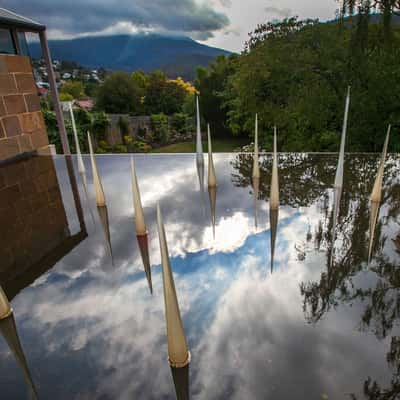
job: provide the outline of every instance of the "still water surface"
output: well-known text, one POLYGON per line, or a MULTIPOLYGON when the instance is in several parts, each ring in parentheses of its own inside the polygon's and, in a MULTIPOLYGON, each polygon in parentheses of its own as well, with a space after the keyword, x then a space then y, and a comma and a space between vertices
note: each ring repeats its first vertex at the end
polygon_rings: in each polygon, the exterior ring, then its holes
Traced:
MULTIPOLYGON (((0 283, 11 300, 20 341, 40 399, 62 400, 111 399, 176 399, 173 377, 168 364, 161 269, 155 210, 158 201, 162 209, 177 293, 192 359, 189 370, 189 390, 191 399, 396 399, 400 394, 400 246, 393 241, 400 233, 400 157, 389 156, 386 164, 384 190, 370 265, 368 259, 370 196, 378 164, 378 155, 349 155, 346 159, 343 195, 336 232, 336 241, 332 241, 332 194, 337 155, 280 155, 280 206, 274 262, 271 266, 271 236, 268 199, 272 157, 262 156, 261 180, 258 199, 255 203, 251 177, 252 157, 245 154, 220 154, 214 159, 218 183, 215 207, 215 240, 213 236, 213 212, 207 190, 200 191, 194 155, 137 155, 135 161, 149 236, 149 250, 153 291, 151 296, 134 229, 129 156, 98 156, 97 160, 107 201, 107 222, 95 205, 89 159, 85 158, 89 185, 87 198, 73 158, 73 166, 63 157, 34 159, 0 169, 0 238, 5 245, 1 253, 0 283)), ((29 391, 20 368, 4 340, 0 339, 0 398, 6 400, 29 398, 29 391)))

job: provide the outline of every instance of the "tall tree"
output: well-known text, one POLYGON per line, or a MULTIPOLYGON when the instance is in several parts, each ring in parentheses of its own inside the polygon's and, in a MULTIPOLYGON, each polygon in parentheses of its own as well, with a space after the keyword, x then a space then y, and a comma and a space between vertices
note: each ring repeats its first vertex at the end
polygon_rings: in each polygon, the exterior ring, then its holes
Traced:
POLYGON ((97 108, 103 110, 107 113, 129 113, 134 112, 140 105, 140 95, 132 79, 128 74, 121 72, 117 72, 110 75, 99 89, 97 95, 96 104, 97 108))
POLYGON ((224 103, 224 92, 227 86, 229 78, 235 70, 235 63, 238 56, 232 56, 228 57, 220 56, 207 68, 201 67, 197 68, 197 76, 195 82, 195 86, 200 95, 200 104, 203 117, 212 127, 213 131, 216 136, 225 136, 229 131, 227 123, 227 110, 224 103))

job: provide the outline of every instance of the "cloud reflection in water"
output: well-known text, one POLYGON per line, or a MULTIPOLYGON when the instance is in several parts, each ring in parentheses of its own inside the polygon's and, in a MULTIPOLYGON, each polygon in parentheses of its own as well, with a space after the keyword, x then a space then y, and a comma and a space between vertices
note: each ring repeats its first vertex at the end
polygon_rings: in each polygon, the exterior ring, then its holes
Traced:
MULTIPOLYGON (((237 185, 237 170, 246 171, 247 165, 237 165, 235 156, 215 155, 215 166, 218 177, 218 200, 216 204, 216 238, 214 242, 209 219, 202 211, 194 156, 139 156, 135 158, 149 238, 154 296, 150 296, 132 221, 132 202, 129 190, 123 191, 130 184, 129 157, 104 156, 97 159, 108 204, 110 234, 115 262, 114 268, 104 245, 104 236, 99 223, 87 238, 53 268, 15 298, 13 304, 19 329, 41 399, 128 399, 144 397, 148 399, 174 399, 175 391, 167 358, 161 272, 155 213, 156 202, 162 204, 172 266, 184 325, 192 355, 190 367, 190 390, 192 399, 288 399, 295 394, 298 399, 321 398, 325 393, 331 398, 345 398, 348 393, 361 393, 364 380, 370 375, 386 384, 385 375, 389 376, 385 355, 389 340, 378 340, 374 335, 357 331, 363 307, 361 300, 352 305, 338 304, 334 312, 326 313, 318 325, 309 324, 305 318, 300 285, 304 282, 318 281, 327 264, 325 232, 318 248, 309 245, 307 234, 316 232, 320 222, 327 229, 329 225, 323 199, 329 189, 335 161, 323 159, 303 161, 311 171, 303 181, 313 180, 313 194, 308 201, 290 174, 289 164, 297 161, 282 159, 280 165, 281 188, 290 187, 290 198, 282 194, 273 275, 269 274, 270 256, 270 235, 267 208, 269 178, 263 170, 269 158, 261 159, 260 200, 258 230, 254 229, 254 201, 251 191, 251 174, 241 173, 241 185, 237 185), (298 247, 307 255, 299 261, 298 247)), ((0 347, 0 385, 4 387, 5 399, 23 398, 24 394, 18 386, 20 379, 4 347, 0 347)), ((353 212, 344 192, 344 208, 339 216, 338 238, 348 249, 347 226, 342 214, 353 212)), ((353 205, 368 200, 368 190, 362 191, 355 197, 353 188, 347 188, 353 205)), ((376 237, 392 233, 393 225, 381 223, 376 237)), ((373 283, 367 272, 360 284, 367 287, 373 283)), ((63 163, 56 162, 61 181, 65 175, 63 163)), ((393 214, 393 206, 387 202, 381 209, 393 214)), ((394 256, 385 243, 380 251, 394 256)), ((90 226, 90 214, 86 208, 86 222, 90 226)), ((399 203, 398 195, 393 195, 393 202, 399 203)), ((69 190, 62 180, 62 191, 69 190)), ((338 249, 337 258, 346 251, 338 249)))

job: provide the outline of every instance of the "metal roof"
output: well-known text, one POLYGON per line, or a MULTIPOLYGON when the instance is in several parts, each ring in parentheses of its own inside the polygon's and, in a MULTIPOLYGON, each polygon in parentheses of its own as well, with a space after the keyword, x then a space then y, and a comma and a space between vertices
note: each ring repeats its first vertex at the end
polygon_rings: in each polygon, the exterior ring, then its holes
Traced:
POLYGON ((42 31, 46 29, 46 27, 28 18, 19 15, 11 11, 7 10, 3 8, 0 8, 0 26, 6 26, 10 28, 14 28, 21 29, 29 31, 37 32, 42 31))

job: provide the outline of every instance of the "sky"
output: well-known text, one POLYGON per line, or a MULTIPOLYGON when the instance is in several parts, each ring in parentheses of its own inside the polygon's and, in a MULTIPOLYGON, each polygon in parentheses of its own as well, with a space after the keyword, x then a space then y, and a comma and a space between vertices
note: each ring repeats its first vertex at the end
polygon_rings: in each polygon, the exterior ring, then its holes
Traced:
POLYGON ((147 32, 155 32, 184 35, 206 44, 238 52, 242 50, 249 33, 260 23, 297 15, 301 18, 317 18, 327 20, 334 18, 338 4, 337 0, 174 0, 37 0, 2 0, 0 6, 37 21, 47 26, 50 38, 68 38, 89 35, 147 32))

